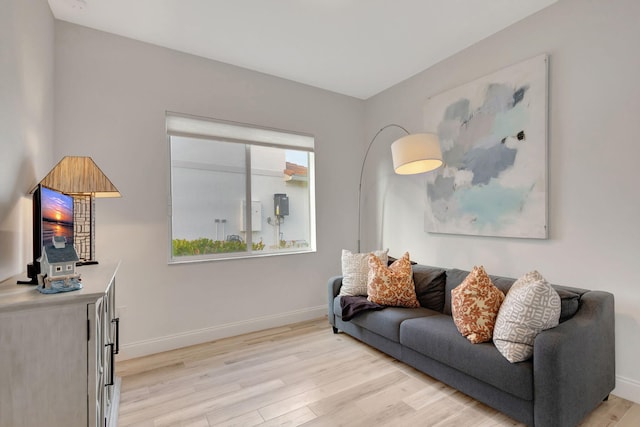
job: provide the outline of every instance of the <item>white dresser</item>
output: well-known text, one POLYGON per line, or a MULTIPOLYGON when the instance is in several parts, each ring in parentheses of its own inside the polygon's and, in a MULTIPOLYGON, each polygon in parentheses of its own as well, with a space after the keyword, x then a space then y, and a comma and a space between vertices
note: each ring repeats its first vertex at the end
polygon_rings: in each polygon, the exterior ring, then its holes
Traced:
POLYGON ((31 285, 16 285, 16 277, 0 283, 0 427, 22 427, 45 426, 51 427, 116 426, 119 401, 119 379, 114 376, 114 358, 119 349, 119 320, 115 316, 116 275, 119 262, 78 267, 77 272, 81 274, 83 289, 66 293, 52 294, 41 294, 31 285))

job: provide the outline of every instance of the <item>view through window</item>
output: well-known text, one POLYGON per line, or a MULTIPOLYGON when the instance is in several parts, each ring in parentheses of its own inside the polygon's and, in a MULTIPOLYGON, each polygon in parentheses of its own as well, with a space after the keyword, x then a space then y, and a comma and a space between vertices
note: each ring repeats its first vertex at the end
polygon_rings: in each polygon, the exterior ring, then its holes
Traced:
POLYGON ((171 262, 282 254, 315 251, 315 218, 313 137, 185 116, 167 115, 167 122, 171 159, 171 262))

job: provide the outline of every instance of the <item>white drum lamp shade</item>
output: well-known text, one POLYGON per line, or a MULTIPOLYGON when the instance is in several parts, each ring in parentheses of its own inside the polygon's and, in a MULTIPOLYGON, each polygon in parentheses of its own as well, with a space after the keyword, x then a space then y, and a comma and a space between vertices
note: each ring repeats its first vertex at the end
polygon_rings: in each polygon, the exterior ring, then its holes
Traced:
POLYGON ((442 154, 438 138, 435 134, 427 133, 420 133, 418 134, 410 134, 395 141, 391 146, 393 165, 395 173, 402 175, 408 175, 428 172, 437 169, 443 165, 442 154))

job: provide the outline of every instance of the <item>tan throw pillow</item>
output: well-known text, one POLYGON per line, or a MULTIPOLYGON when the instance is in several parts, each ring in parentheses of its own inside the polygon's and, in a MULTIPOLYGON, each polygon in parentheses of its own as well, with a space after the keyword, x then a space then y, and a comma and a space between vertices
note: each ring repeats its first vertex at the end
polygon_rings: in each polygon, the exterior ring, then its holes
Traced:
POLYGON ((534 339, 541 331, 558 326, 561 309, 561 300, 558 294, 539 272, 533 270, 517 280, 509 290, 499 311, 496 321, 493 338, 496 347, 506 359, 513 363, 526 360, 532 356, 534 339))
POLYGON ((483 267, 475 266, 462 283, 451 291, 452 299, 452 313, 453 319, 460 333, 473 343, 479 343, 491 341, 496 318, 505 296, 498 288, 494 286, 483 267))
POLYGON ((381 305, 415 308, 420 306, 416 296, 411 265, 408 252, 403 257, 395 261, 388 267, 375 256, 372 253, 369 258, 368 291, 368 300, 381 305))
MULTIPOLYGON (((368 260, 370 253, 353 253, 348 250, 342 250, 342 286, 339 295, 360 296, 367 296, 367 284, 369 268, 368 260)), ((386 265, 388 258, 388 250, 380 250, 373 253, 386 265)))

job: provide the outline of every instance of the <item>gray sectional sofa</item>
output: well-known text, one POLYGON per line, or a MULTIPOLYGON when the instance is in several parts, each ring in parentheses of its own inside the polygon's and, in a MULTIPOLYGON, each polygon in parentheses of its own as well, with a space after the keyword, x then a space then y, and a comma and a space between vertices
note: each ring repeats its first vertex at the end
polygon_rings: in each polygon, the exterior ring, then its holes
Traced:
MULTIPOLYGON (((539 427, 574 426, 606 399, 615 386, 614 297, 611 293, 553 285, 561 297, 562 312, 559 326, 540 333, 535 340, 533 357, 525 362, 511 363, 503 357, 492 343, 472 344, 458 332, 451 315, 451 290, 463 281, 469 272, 413 264, 413 272, 420 308, 387 307, 381 310, 360 312, 349 320, 344 320, 340 292, 342 276, 331 277, 328 283, 328 317, 335 333, 342 331, 439 380, 527 425, 539 427)), ((490 276, 494 284, 506 294, 515 279, 490 276)))

